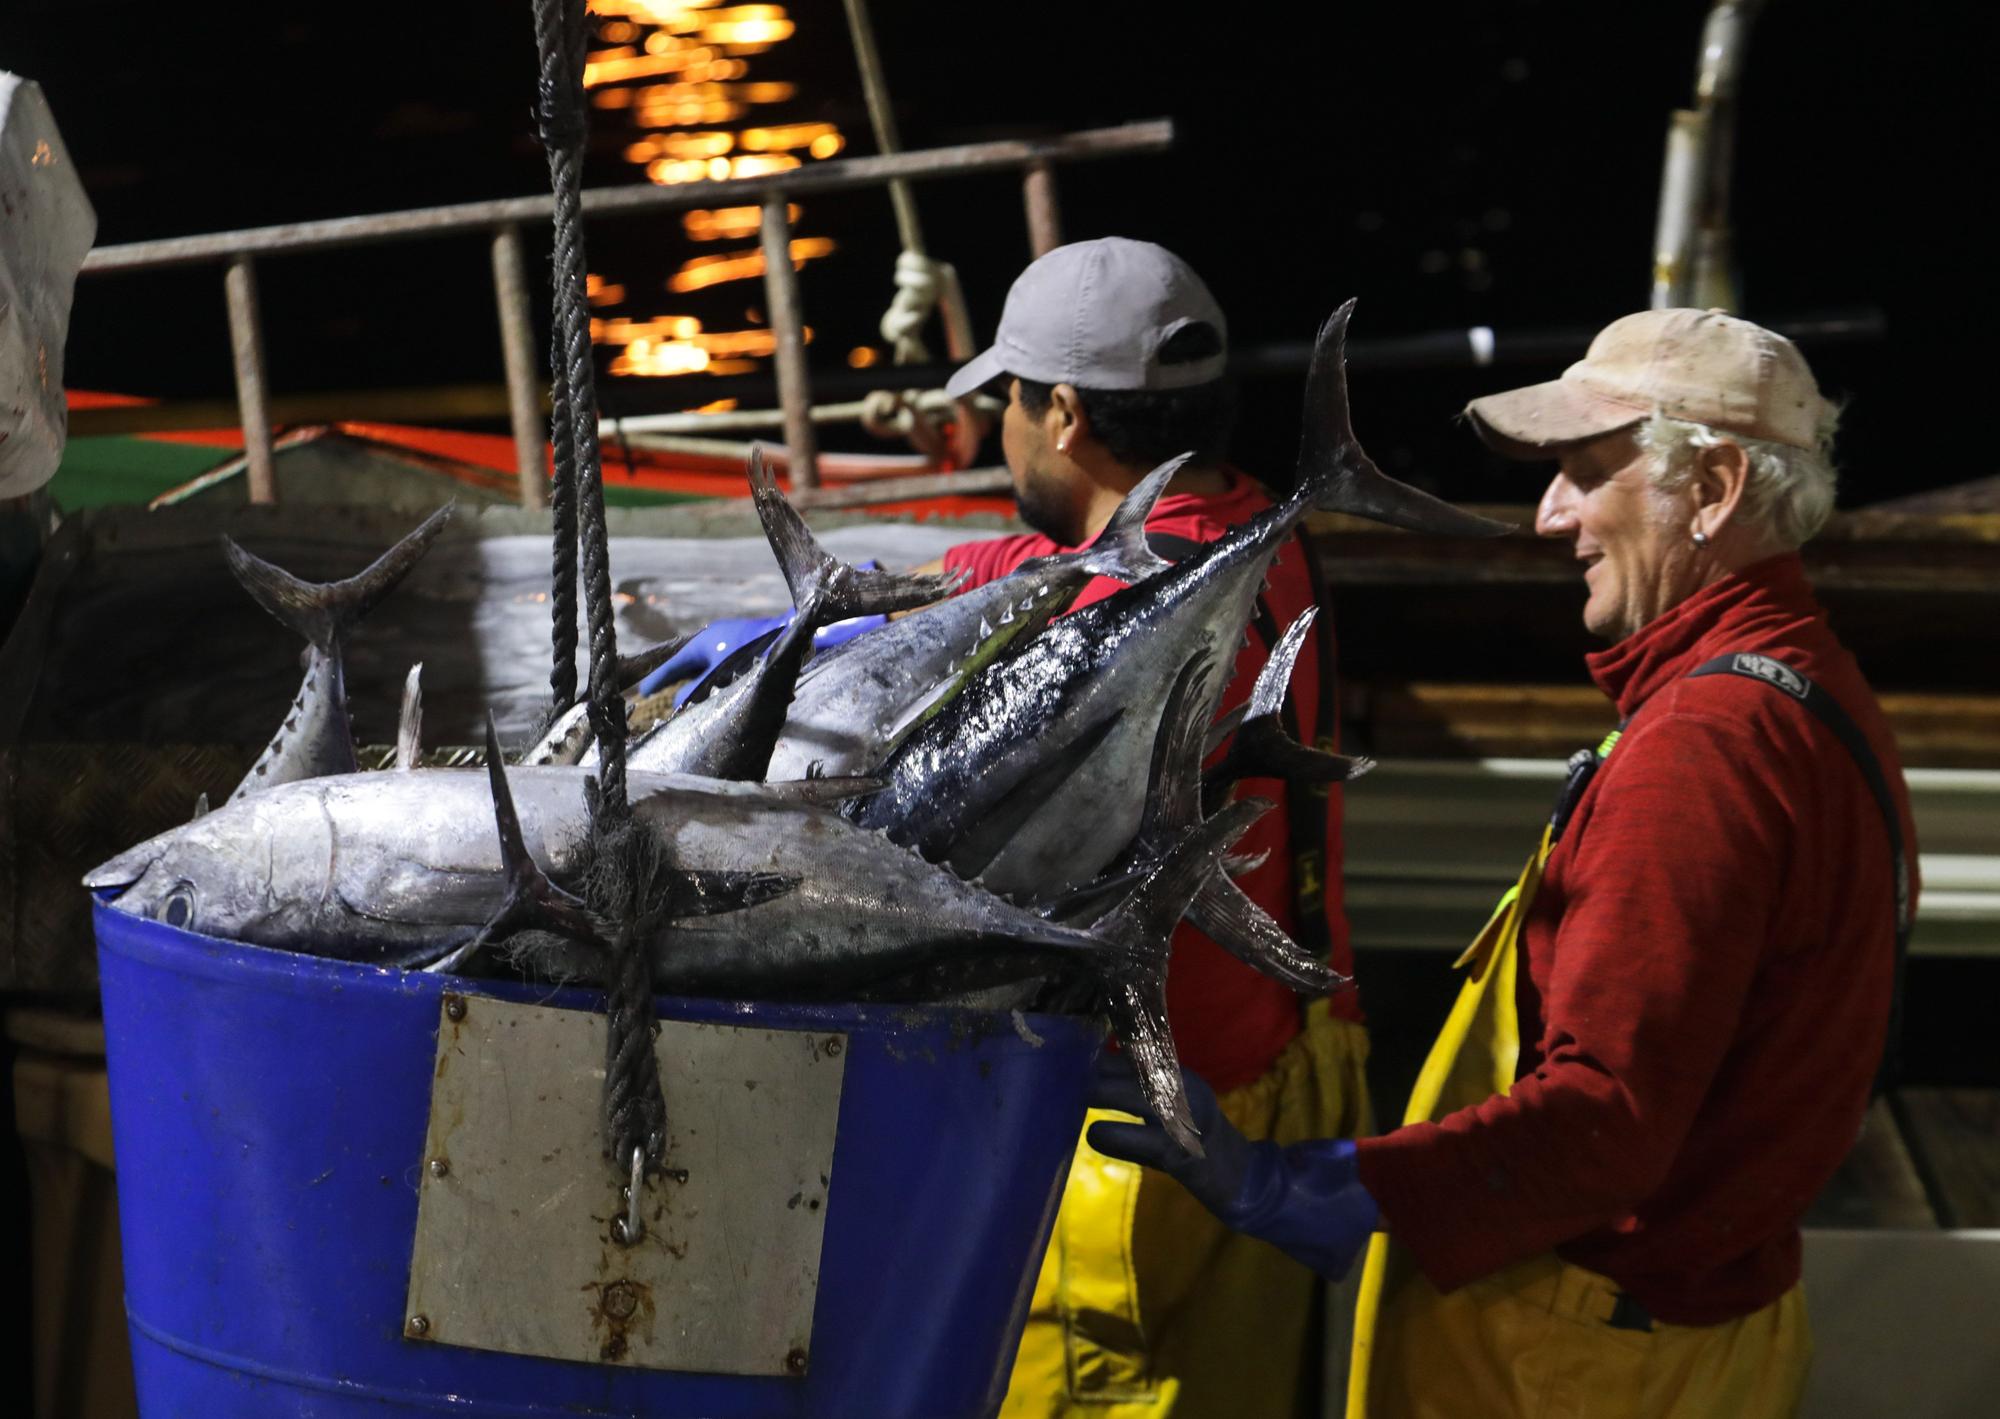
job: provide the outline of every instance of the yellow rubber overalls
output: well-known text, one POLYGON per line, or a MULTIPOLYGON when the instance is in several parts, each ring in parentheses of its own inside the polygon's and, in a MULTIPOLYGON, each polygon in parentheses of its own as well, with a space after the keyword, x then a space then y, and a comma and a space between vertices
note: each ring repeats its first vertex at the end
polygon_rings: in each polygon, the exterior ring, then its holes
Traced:
MULTIPOLYGON (((1347 1419, 1570 1419, 1763 1419, 1795 1413, 1812 1348, 1802 1294, 1797 1286, 1769 1308, 1715 1327, 1673 1327, 1633 1313, 1614 1282, 1548 1254, 1441 1295, 1386 1233, 1376 1233, 1367 1249, 1356 1312, 1347 1419)), ((1615 730, 1596 752, 1574 757, 1564 798, 1516 883, 1456 965, 1468 972, 1460 994, 1417 1079, 1403 1123, 1431 1121, 1512 1091, 1520 1050, 1516 997, 1520 933, 1569 809, 1620 736, 1615 730)))
MULTIPOLYGON (((1316 1387, 1322 1344, 1312 1327, 1317 1276, 1273 1247, 1228 1230, 1170 1176, 1100 1154, 1080 1140, 1034 1292, 1001 1419, 1260 1419, 1297 1413, 1301 1391, 1316 1387)), ((1309 1005, 1304 1028, 1257 1081, 1219 1096, 1223 1113, 1248 1137, 1287 1144, 1313 1137, 1348 1137, 1371 1131, 1364 1077, 1368 1037, 1364 1027, 1331 1015, 1324 1000, 1309 1005)), ((1087 1122, 1123 1116, 1091 1110, 1087 1122)))

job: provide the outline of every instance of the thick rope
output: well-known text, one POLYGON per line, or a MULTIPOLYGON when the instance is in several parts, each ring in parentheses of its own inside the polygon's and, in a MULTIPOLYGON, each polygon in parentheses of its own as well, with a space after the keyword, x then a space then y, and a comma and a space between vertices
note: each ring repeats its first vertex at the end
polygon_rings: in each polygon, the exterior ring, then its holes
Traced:
POLYGON ((884 340, 893 347, 895 364, 921 364, 929 362, 930 355, 920 334, 939 302, 943 279, 939 264, 920 252, 905 249, 898 257, 895 269, 896 295, 879 322, 879 330, 884 340))
MULTIPOLYGON (((665 1144, 665 1111, 652 1044, 655 1026, 649 967, 637 928, 640 884, 649 879, 644 835, 632 827, 625 781, 626 711, 619 685, 596 411, 595 372, 589 330, 581 208, 581 169, 586 129, 581 76, 587 39, 587 0, 532 0, 538 49, 541 137, 548 157, 554 201, 554 329, 557 411, 554 422, 566 427, 575 493, 575 541, 582 571, 589 644, 588 714, 599 746, 600 769, 592 804, 594 848, 607 871, 595 876, 590 906, 617 927, 607 1002, 607 1064, 602 1121, 613 1164, 622 1171, 637 1148, 651 1168, 657 1168, 665 1144)), ((553 572, 559 583, 565 570, 560 521, 553 572)))
POLYGON ((551 412, 551 441, 554 457, 554 475, 551 492, 553 527, 551 610, 552 618, 551 719, 562 714, 577 698, 575 661, 578 636, 578 618, 576 601, 577 491, 575 453, 560 321, 552 331, 550 358, 552 377, 551 412))

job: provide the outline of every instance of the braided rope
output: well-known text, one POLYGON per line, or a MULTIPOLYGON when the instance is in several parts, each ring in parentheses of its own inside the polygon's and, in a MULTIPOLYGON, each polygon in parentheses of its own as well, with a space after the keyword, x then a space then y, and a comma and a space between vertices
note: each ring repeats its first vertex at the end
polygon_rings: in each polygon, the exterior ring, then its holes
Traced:
POLYGON ((578 609, 576 603, 577 488, 574 441, 560 326, 552 331, 550 354, 552 378, 551 409, 551 440, 554 456, 554 475, 551 492, 553 527, 551 609, 552 621, 551 715, 561 715, 577 697, 575 660, 578 637, 578 609))
MULTIPOLYGON (((587 0, 532 0, 538 49, 541 138, 548 157, 554 202, 553 427, 563 429, 573 487, 573 524, 566 544, 563 516, 557 518, 553 597, 560 602, 580 560, 589 640, 588 714, 599 745, 600 770, 590 801, 598 860, 614 866, 596 881, 610 884, 590 906, 615 924, 613 969, 607 995, 607 1064, 602 1123, 612 1159, 621 1169, 637 1150, 656 1169, 665 1143, 665 1108, 653 1047, 655 1023, 649 966, 635 924, 650 875, 645 858, 647 845, 631 824, 626 783, 626 712, 619 686, 597 419, 594 363, 589 330, 581 208, 581 167, 586 132, 581 75, 587 41, 587 0)), ((558 608, 554 633, 556 658, 562 660, 565 624, 558 608)), ((569 615, 569 684, 574 690, 574 611, 569 615)), ((561 704, 562 667, 552 672, 552 686, 561 704)))

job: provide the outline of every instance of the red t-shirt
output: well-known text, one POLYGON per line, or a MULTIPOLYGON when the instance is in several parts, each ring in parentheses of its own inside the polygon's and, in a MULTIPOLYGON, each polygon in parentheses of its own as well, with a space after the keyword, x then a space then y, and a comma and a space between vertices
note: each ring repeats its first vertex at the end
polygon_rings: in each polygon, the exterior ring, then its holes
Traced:
POLYGON ((1806 674, 1848 711, 1878 757, 1900 813, 1914 900, 1916 839, 1895 744, 1873 695, 1815 603, 1796 555, 1763 561, 1706 589, 1615 647, 1590 657, 1590 671, 1630 725, 1583 795, 1550 861, 1521 936, 1519 1077, 1510 1095, 1359 1143, 1360 1178, 1429 1279, 1446 1290, 1546 1250, 1610 1278, 1668 1324, 1716 1325, 1770 1305, 1800 1276, 1800 1219, 1856 1140, 1884 1041, 1894 975, 1894 885, 1887 826, 1850 754, 1828 727, 1787 695, 1734 674, 1685 679, 1694 667, 1728 652, 1762 651, 1806 674))
MULTIPOLYGON (((1243 964, 1185 922, 1175 932, 1168 982, 1168 1014, 1182 1061, 1218 1090, 1230 1090, 1259 1078, 1302 1026, 1299 999, 1291 989, 1243 964)), ((1238 879, 1248 894, 1291 934, 1297 928, 1285 785, 1280 780, 1252 779, 1243 781, 1242 793, 1271 799, 1276 805, 1256 822, 1233 850, 1240 855, 1269 852, 1262 866, 1238 879)), ((1202 543, 1213 541, 1270 506, 1269 496, 1252 479, 1231 470, 1228 490, 1211 497, 1169 493, 1160 499, 1147 523, 1148 531, 1202 543)), ((1043 535, 1030 534, 962 544, 944 554, 946 569, 968 571, 967 589, 1006 575, 1027 560, 1065 550, 1043 535)), ((1341 892, 1340 795, 1337 784, 1329 795, 1324 902, 1334 968, 1347 975, 1354 973, 1341 892)), ((1281 633, 1314 600, 1300 540, 1289 538, 1273 565, 1263 599, 1281 633)), ((1310 737, 1318 711, 1320 678, 1316 638, 1308 637, 1292 676, 1291 696, 1302 735, 1310 737)), ((1246 701, 1269 651, 1253 625, 1220 706, 1223 713, 1246 701)), ((1110 578, 1096 578, 1085 587, 1072 610, 1104 599, 1125 585, 1110 578)), ((1350 989, 1331 997, 1334 1013, 1359 1022, 1359 997, 1350 989)))

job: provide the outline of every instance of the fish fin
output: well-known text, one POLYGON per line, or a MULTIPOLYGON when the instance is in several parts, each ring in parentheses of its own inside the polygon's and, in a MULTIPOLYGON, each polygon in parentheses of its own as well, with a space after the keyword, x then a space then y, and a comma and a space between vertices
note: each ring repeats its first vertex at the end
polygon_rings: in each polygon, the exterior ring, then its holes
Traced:
POLYGON ((1108 1009, 1119 1043, 1132 1060, 1147 1101, 1171 1137, 1190 1153, 1200 1157, 1202 1151, 1184 1090, 1166 1008, 1167 965, 1173 931, 1194 898, 1214 875, 1229 846, 1271 805, 1267 800, 1248 799, 1229 804, 1208 822, 1183 833, 1133 892, 1088 928, 1089 934, 1117 948, 1116 955, 1100 963, 1108 1009))
POLYGON ((1282 711, 1299 655, 1318 613, 1318 606, 1307 606, 1284 632, 1255 681, 1246 718, 1278 716, 1282 711))
POLYGON ((1187 919, 1206 935, 1252 968, 1307 995, 1323 995, 1352 981, 1294 943, 1274 919, 1224 872, 1216 874, 1206 881, 1189 906, 1187 919))
POLYGON ((654 670, 667 663, 700 633, 696 630, 683 636, 662 641, 634 654, 618 656, 616 667, 616 681, 621 689, 629 688, 641 681, 654 670))
POLYGON ((541 929, 602 950, 609 950, 584 902, 551 882, 533 860, 527 848, 507 778, 494 719, 489 710, 486 729, 486 757, 508 894, 501 907, 476 935, 424 969, 445 974, 462 971, 491 945, 521 929, 541 929))
POLYGON ((252 554, 227 536, 223 537, 225 560, 240 583, 267 612, 323 651, 333 654, 345 633, 396 587, 441 533, 455 505, 440 508, 357 575, 327 584, 306 581, 252 554))
POLYGON ((1360 516, 1413 531, 1453 535, 1497 536, 1517 530, 1512 525, 1469 513, 1384 474, 1362 449, 1352 429, 1345 371, 1345 336, 1355 302, 1352 298, 1336 310, 1318 332, 1308 377, 1299 460, 1298 496, 1316 510, 1360 516))
POLYGON ((1182 667, 1168 693, 1155 741, 1142 820, 1135 837, 1139 842, 1158 842, 1201 820, 1201 768, 1207 727, 1201 706, 1194 702, 1194 687, 1213 669, 1213 658, 1205 652, 1191 657, 1182 667))
POLYGON ((831 804, 844 802, 878 793, 886 787, 886 779, 861 776, 828 776, 820 775, 805 779, 764 783, 763 787, 771 796, 789 801, 813 804, 831 804))
POLYGON ((1232 878, 1239 878, 1260 868, 1269 859, 1271 852, 1266 849, 1250 854, 1232 854, 1223 858, 1222 871, 1232 878))
POLYGON ((965 573, 911 575, 859 570, 827 553, 777 486, 759 447, 753 447, 748 467, 753 501, 801 619, 810 620, 813 628, 856 617, 912 609, 946 598, 962 583, 965 573))
POLYGON ((1212 804, 1236 780, 1246 777, 1272 777, 1307 783, 1346 781, 1364 774, 1376 765, 1371 758, 1343 756, 1298 743, 1283 728, 1283 713, 1296 663, 1319 608, 1308 606, 1284 633, 1260 672, 1228 753, 1205 777, 1205 794, 1212 804))
POLYGON ((211 811, 208 793, 204 790, 198 796, 190 820, 195 821, 205 816, 211 811))
POLYGON ((1211 797, 1241 778, 1278 778, 1297 783, 1321 783, 1344 782, 1364 775, 1377 766, 1377 761, 1367 756, 1346 756, 1306 746, 1291 738, 1276 720, 1259 719, 1246 721, 1231 748, 1230 756, 1209 775, 1205 783, 1211 797))
POLYGON ((1204 761, 1222 747, 1230 735, 1236 732, 1246 716, 1248 706, 1247 702, 1222 713, 1210 726, 1203 747, 1204 761))
POLYGON ((1176 473, 1194 456, 1186 452, 1159 465, 1128 492, 1098 536, 1080 553, 1082 566, 1093 573, 1133 584, 1170 568, 1171 564, 1153 552, 1145 536, 1145 525, 1163 491, 1176 473))
POLYGON ((395 764, 398 770, 407 771, 416 768, 420 751, 420 738, 422 711, 421 673, 422 662, 413 664, 406 678, 400 711, 395 764))

